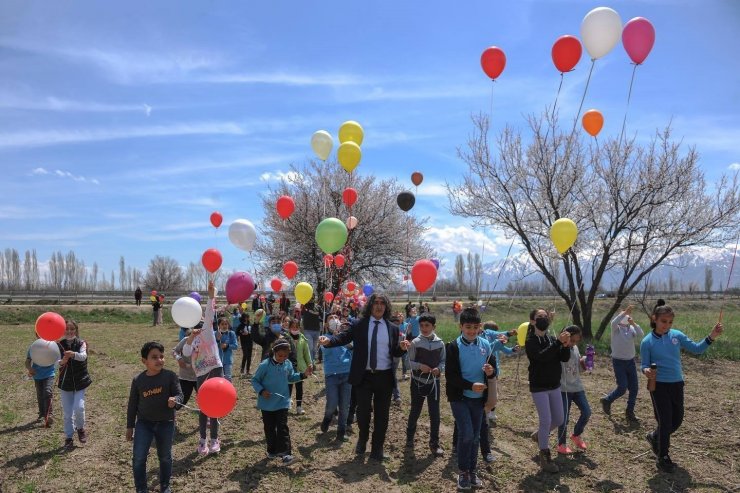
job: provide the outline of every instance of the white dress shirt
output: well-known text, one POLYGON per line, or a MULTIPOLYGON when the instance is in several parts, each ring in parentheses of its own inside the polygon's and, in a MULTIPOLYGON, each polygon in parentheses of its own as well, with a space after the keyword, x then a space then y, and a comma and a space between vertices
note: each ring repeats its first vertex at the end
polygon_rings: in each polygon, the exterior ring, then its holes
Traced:
POLYGON ((377 349, 376 370, 386 370, 391 369, 392 363, 392 357, 389 350, 389 342, 388 327, 383 319, 376 319, 371 316, 368 325, 368 356, 366 369, 370 371, 370 355, 372 344, 373 333, 375 325, 375 321, 379 320, 377 335, 377 349))

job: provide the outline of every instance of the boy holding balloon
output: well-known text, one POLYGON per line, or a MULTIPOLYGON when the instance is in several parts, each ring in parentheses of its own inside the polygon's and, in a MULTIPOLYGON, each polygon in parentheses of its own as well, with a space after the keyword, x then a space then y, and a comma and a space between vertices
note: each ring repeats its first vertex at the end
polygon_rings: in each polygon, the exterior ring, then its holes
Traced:
POLYGON ((141 349, 141 359, 146 369, 132 379, 127 409, 127 420, 126 441, 133 441, 133 471, 136 493, 148 491, 146 468, 147 459, 152 440, 156 441, 157 453, 160 464, 159 474, 160 492, 171 492, 169 485, 172 469, 172 447, 175 429, 174 425, 175 407, 183 402, 183 395, 177 375, 173 371, 164 369, 164 346, 157 342, 146 342, 141 349))
POLYGON ((50 343, 39 339, 40 343, 35 343, 28 349, 25 365, 29 375, 34 381, 36 391, 38 406, 38 420, 44 420, 44 427, 50 427, 53 423, 53 419, 51 415, 52 393, 56 371, 55 363, 59 360, 60 354, 55 343, 50 343), (41 365, 33 360, 34 355, 38 361, 44 358, 49 360, 40 362, 44 363, 52 363, 47 365, 41 365), (43 347, 41 352, 36 348, 43 347), (48 350, 46 346, 50 346, 48 350), (42 356, 35 356, 39 354, 42 356))

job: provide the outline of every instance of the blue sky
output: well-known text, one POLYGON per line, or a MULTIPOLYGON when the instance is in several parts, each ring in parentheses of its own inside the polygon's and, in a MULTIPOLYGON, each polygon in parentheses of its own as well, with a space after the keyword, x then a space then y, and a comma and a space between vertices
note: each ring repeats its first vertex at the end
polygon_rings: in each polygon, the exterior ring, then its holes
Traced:
MULTIPOLYGON (((443 183, 455 180, 466 170, 455 154, 471 131, 470 114, 489 109, 491 84, 479 68, 481 50, 494 44, 504 49, 509 61, 494 90, 493 128, 524 125, 523 114, 541 111, 553 101, 560 77, 550 59, 551 44, 562 34, 579 35, 582 17, 595 6, 609 6, 618 11, 624 23, 636 16, 648 17, 656 28, 656 45, 644 65, 638 68, 628 119, 628 130, 643 139, 672 119, 675 135, 698 148, 709 181, 740 165, 740 63, 737 58, 737 27, 740 23, 740 4, 733 1, 615 1, 607 4, 586 1, 346 2, 226 2, 50 2, 7 0, 0 4, 0 248, 35 249, 44 263, 53 251, 71 249, 90 266, 95 260, 104 273, 116 269, 121 254, 129 265, 144 269, 153 255, 169 255, 186 265, 214 245, 223 252, 225 269, 245 268, 242 254, 227 241, 226 226, 237 217, 260 223, 262 212, 257 195, 295 164, 312 157, 309 141, 312 133, 323 128, 335 135, 341 122, 354 118, 366 128, 359 173, 396 177, 410 185, 409 174, 417 169, 425 174, 414 212, 432 218, 428 238, 444 257, 485 247, 484 262, 503 257, 510 242, 498 232, 474 230, 447 212, 443 183), (214 209, 223 212, 225 223, 216 236, 207 219, 214 209)), ((606 115, 604 135, 620 132, 632 66, 621 44, 597 63, 584 109, 597 107, 606 115)), ((562 119, 574 117, 590 63, 584 56, 574 72, 567 74, 559 105, 562 119)))

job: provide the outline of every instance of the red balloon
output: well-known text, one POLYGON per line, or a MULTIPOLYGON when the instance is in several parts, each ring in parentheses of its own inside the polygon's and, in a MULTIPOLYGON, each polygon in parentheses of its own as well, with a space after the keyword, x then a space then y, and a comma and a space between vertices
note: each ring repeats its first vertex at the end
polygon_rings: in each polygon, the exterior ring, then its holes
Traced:
POLYGON ((343 201, 348 207, 352 207, 357 201, 358 197, 358 192, 353 188, 349 187, 344 190, 342 195, 343 201))
POLYGON ((356 289, 356 283, 352 281, 348 281, 346 287, 347 287, 347 291, 352 292, 356 289))
POLYGON ((562 73, 572 71, 580 60, 582 53, 582 46, 579 40, 575 36, 569 35, 563 35, 557 39, 553 45, 551 54, 553 62, 558 71, 562 73))
POLYGON ((481 67, 488 77, 494 80, 503 72, 506 64, 506 57, 504 51, 496 46, 492 46, 484 50, 481 56, 481 67))
POLYGON ((216 211, 210 215, 210 221, 213 226, 217 228, 222 224, 223 218, 220 212, 216 211))
POLYGON ((326 291, 324 294, 324 299, 326 303, 330 303, 333 301, 334 297, 333 293, 330 291, 326 291))
POLYGON ((291 216, 295 209, 295 204, 293 199, 290 196, 284 195, 279 197, 276 204, 276 208, 278 213, 282 219, 287 219, 291 216))
POLYGON ((416 186, 418 186, 422 183, 423 179, 423 175, 422 173, 417 171, 412 173, 411 178, 412 183, 416 186))
POLYGON ((296 263, 293 261, 289 261, 285 263, 283 267, 283 271, 285 275, 288 279, 293 279, 296 275, 298 271, 298 267, 296 263))
POLYGON ((277 292, 281 291, 282 286, 282 282, 281 280, 277 278, 273 278, 271 281, 271 287, 273 291, 277 292))
POLYGON ((157 291, 156 290, 152 290, 151 293, 151 295, 156 295, 157 293, 157 291))
POLYGON ((419 260, 412 266, 411 275, 412 281, 418 292, 423 292, 429 289, 435 282, 437 275, 437 270, 433 263, 430 260, 424 259, 423 260, 419 260))
POLYGON ((334 261, 334 257, 330 254, 325 254, 327 255, 324 255, 323 259, 325 267, 330 267, 331 265, 334 261))
POLYGON ((212 248, 205 251, 202 256, 202 263, 205 269, 210 273, 214 273, 221 267, 222 263, 222 255, 216 248, 212 248))
POLYGON ((345 264, 345 257, 341 254, 339 254, 334 257, 334 262, 337 267, 342 268, 345 264))
POLYGON ((237 398, 236 390, 231 382, 221 377, 213 377, 207 379, 198 390, 196 400, 201 411, 210 418, 221 418, 226 416, 232 411, 235 406, 237 398))
POLYGON ((36 321, 35 328, 36 332, 40 338, 49 341, 55 341, 64 336, 66 325, 65 319, 59 314, 52 312, 46 312, 39 316, 36 321))

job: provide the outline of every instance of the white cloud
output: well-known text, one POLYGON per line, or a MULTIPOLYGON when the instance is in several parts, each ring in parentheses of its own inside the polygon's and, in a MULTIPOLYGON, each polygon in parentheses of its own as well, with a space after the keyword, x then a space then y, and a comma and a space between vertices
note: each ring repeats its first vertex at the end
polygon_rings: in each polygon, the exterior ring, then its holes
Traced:
POLYGON ((39 167, 32 170, 30 174, 36 176, 40 176, 53 174, 61 178, 67 178, 77 182, 87 182, 99 185, 98 179, 77 175, 65 170, 56 169, 52 172, 42 167, 39 167))
POLYGON ((241 135, 246 132, 237 124, 230 122, 196 122, 165 125, 130 127, 123 127, 107 129, 51 130, 34 130, 0 134, 0 148, 17 147, 37 147, 62 144, 92 142, 137 138, 189 135, 206 135, 210 134, 225 135, 241 135))
POLYGON ((465 255, 469 252, 482 254, 484 264, 504 254, 512 240, 507 240, 503 235, 495 230, 486 229, 485 233, 482 229, 476 229, 466 226, 444 226, 442 227, 431 227, 424 235, 424 239, 436 250, 439 255, 458 254, 465 255), (499 247, 504 247, 503 252, 499 251, 499 247))
POLYGON ((424 181, 418 188, 416 195, 418 197, 426 196, 433 197, 445 197, 448 195, 446 190, 445 184, 438 182, 428 182, 424 181))
POLYGON ((736 162, 731 164, 728 166, 728 169, 733 170, 740 170, 740 162, 736 162))
POLYGON ((300 176, 298 173, 293 171, 287 172, 277 171, 279 172, 265 172, 261 174, 259 178, 261 182, 278 181, 284 181, 291 182, 298 179, 300 176))
POLYGON ((147 117, 151 113, 152 107, 142 103, 130 104, 102 103, 103 102, 72 100, 50 96, 46 97, 23 97, 5 93, 0 96, 0 108, 5 108, 27 110, 65 112, 86 112, 101 113, 124 112, 135 112, 144 113, 147 117))
POLYGON ((199 76, 189 82, 199 82, 223 84, 265 84, 299 86, 327 86, 334 87, 363 85, 368 83, 368 80, 356 76, 352 74, 315 74, 285 73, 278 72, 274 73, 222 73, 210 74, 199 76))

